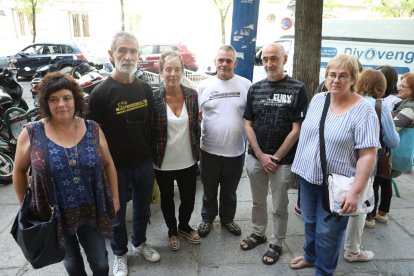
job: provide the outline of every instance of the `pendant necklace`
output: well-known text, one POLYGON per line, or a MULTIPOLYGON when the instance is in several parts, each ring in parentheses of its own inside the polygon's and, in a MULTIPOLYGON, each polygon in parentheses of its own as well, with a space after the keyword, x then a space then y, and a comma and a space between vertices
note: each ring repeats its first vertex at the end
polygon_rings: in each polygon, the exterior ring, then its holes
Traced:
MULTIPOLYGON (((70 158, 67 152, 66 147, 63 147, 70 169, 71 174, 73 181, 75 184, 79 184, 80 182, 80 177, 76 176, 74 176, 74 174, 72 171, 72 167, 74 167, 76 173, 78 170, 78 166, 77 168, 78 162, 77 141, 77 120, 75 117, 75 153, 74 158, 70 158)), ((60 140, 60 135, 56 128, 54 126, 57 135, 60 140)))

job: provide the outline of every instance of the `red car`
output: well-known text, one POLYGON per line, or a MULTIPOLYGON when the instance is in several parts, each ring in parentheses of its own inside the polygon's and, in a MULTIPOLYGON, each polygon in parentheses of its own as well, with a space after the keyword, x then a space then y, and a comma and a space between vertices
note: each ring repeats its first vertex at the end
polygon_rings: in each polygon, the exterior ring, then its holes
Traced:
POLYGON ((159 59, 162 53, 168 51, 174 51, 181 55, 184 63, 185 69, 195 71, 199 70, 196 62, 196 58, 195 54, 188 50, 186 45, 180 44, 148 44, 146 45, 140 45, 140 52, 139 65, 145 70, 146 70, 158 73, 159 71, 159 59))

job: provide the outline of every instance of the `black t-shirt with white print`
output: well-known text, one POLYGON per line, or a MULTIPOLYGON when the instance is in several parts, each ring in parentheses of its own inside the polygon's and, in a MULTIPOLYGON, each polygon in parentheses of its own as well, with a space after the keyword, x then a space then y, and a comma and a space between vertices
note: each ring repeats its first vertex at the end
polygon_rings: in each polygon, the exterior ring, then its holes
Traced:
MULTIPOLYGON (((281 80, 275 82, 271 82, 265 79, 254 84, 249 89, 246 108, 244 114, 244 118, 253 122, 253 127, 259 146, 264 153, 270 154, 274 154, 283 143, 288 134, 292 131, 292 122, 301 122, 304 118, 308 101, 308 95, 305 87, 303 83, 287 76, 281 80)), ((297 145, 297 143, 281 161, 282 164, 292 164, 297 145)), ((248 152, 255 155, 250 146, 248 152)))

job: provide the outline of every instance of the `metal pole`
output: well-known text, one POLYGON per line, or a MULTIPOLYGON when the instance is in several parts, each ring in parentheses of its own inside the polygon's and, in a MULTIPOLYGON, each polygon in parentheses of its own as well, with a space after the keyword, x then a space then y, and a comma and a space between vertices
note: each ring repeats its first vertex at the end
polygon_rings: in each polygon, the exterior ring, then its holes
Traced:
POLYGON ((256 38, 258 23, 259 6, 260 0, 234 0, 233 6, 233 10, 231 40, 231 45, 235 48, 237 55, 238 65, 235 70, 235 73, 244 77, 252 81, 253 76, 254 62, 256 42, 256 38))

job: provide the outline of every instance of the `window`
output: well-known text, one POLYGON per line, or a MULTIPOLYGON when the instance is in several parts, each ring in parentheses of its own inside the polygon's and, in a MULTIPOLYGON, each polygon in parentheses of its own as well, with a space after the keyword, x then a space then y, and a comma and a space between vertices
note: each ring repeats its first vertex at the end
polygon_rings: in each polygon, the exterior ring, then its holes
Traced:
POLYGON ((43 45, 34 45, 32 46, 31 46, 23 50, 22 52, 27 55, 37 55, 42 54, 43 50, 43 45))
POLYGON ((75 37, 88 37, 90 36, 89 31, 89 24, 88 15, 83 13, 72 13, 71 16, 73 35, 75 37))
POLYGON ((139 15, 131 14, 127 14, 126 17, 126 29, 131 32, 133 33, 138 32, 138 30, 140 22, 141 19, 139 15))
POLYGON ((67 45, 61 45, 61 46, 63 49, 62 53, 67 54, 71 54, 75 53, 74 49, 71 47, 67 45))
POLYGON ((25 14, 21 11, 13 10, 14 19, 15 23, 15 27, 16 33, 18 37, 27 36, 31 36, 33 32, 32 31, 32 21, 31 19, 32 17, 25 14))
POLYGON ((170 45, 160 45, 160 53, 163 53, 169 51, 176 51, 177 49, 177 47, 170 45))
POLYGON ((156 47, 153 45, 145 45, 140 47, 140 54, 146 55, 151 54, 157 54, 156 47))

